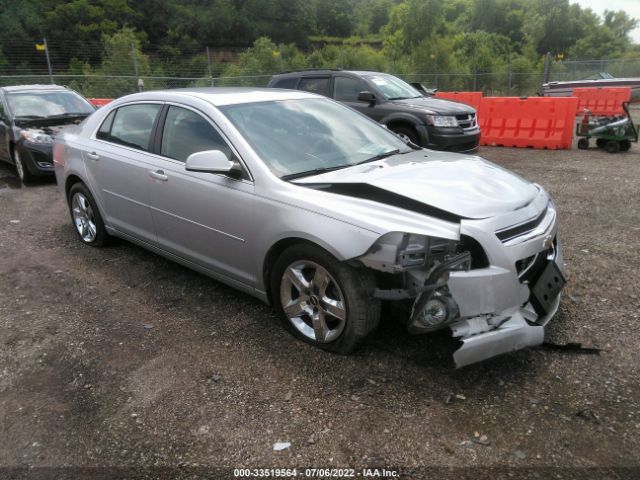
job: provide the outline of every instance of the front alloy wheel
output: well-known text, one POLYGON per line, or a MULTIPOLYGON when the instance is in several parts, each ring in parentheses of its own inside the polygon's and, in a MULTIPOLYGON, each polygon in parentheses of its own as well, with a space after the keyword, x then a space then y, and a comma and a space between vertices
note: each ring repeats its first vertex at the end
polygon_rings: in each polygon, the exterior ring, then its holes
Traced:
POLYGON ((293 245, 284 250, 270 269, 270 290, 276 308, 280 313, 283 326, 296 337, 319 348, 342 354, 350 354, 376 327, 380 317, 380 301, 373 296, 376 285, 374 274, 366 268, 340 261, 324 249, 306 242, 293 245))
POLYGON ((337 339, 345 328, 347 314, 344 297, 337 283, 326 269, 314 262, 306 260, 302 260, 289 265, 285 270, 281 285, 280 294, 283 311, 293 326, 304 336, 319 343, 328 343, 337 339))

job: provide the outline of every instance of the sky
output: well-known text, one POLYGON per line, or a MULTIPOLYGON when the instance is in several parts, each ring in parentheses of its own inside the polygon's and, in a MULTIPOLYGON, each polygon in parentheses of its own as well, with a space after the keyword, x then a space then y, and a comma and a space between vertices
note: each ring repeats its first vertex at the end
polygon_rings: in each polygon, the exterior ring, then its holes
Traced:
MULTIPOLYGON (((596 13, 602 16, 605 10, 623 10, 627 12, 627 14, 640 20, 640 0, 573 0, 569 3, 576 3, 585 8, 591 8, 596 13)), ((633 42, 640 44, 640 26, 631 32, 630 36, 633 42)))

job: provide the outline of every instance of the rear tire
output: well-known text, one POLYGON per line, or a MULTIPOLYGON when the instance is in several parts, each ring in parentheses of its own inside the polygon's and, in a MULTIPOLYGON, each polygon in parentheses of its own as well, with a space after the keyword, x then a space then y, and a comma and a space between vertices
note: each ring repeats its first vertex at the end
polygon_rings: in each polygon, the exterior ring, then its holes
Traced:
POLYGON ((605 150, 609 153, 613 154, 619 152, 621 148, 620 143, 617 141, 608 141, 605 145, 605 150))
POLYGON ((406 126, 395 126, 389 129, 405 140, 405 141, 409 141, 416 145, 419 145, 419 138, 418 134, 414 128, 406 126))
POLYGON ((578 149, 582 149, 585 150, 589 148, 589 140, 586 138, 580 138, 577 144, 578 148, 578 149))
POLYGON ((101 247, 105 245, 109 242, 110 238, 106 230, 97 205, 92 195, 89 190, 84 184, 79 182, 73 185, 69 190, 68 199, 69 209, 73 225, 79 240, 88 245, 95 247, 101 247))
POLYGON ((628 151, 631 147, 631 142, 628 140, 623 140, 619 142, 620 144, 620 151, 624 152, 628 151))
POLYGON ((375 278, 371 272, 363 268, 356 268, 339 261, 323 249, 312 244, 296 244, 286 249, 275 262, 270 281, 273 303, 281 318, 283 326, 294 336, 310 344, 322 349, 341 354, 349 354, 358 347, 367 336, 375 330, 380 320, 380 301, 374 298, 375 278))

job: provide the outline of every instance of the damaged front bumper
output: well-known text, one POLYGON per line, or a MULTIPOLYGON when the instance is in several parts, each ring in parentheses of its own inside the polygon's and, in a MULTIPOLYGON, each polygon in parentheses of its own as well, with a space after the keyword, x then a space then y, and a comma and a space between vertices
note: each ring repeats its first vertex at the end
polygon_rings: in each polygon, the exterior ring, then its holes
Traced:
MULTIPOLYGON (((486 255, 487 264, 480 268, 450 269, 444 277, 441 271, 434 275, 427 275, 424 281, 413 278, 413 287, 406 290, 377 290, 377 298, 397 299, 411 297, 415 299, 408 325, 409 333, 425 333, 449 326, 454 336, 461 340, 462 346, 453 354, 456 366, 461 367, 509 352, 541 344, 544 338, 544 328, 558 310, 560 294, 565 282, 562 252, 557 233, 555 208, 546 195, 528 207, 529 212, 521 212, 524 221, 516 223, 512 217, 461 222, 461 233, 477 240, 486 255), (530 221, 530 213, 534 212, 535 222, 530 221), (415 288, 416 282, 422 286, 415 288)), ((407 270, 405 276, 417 275, 407 270)))

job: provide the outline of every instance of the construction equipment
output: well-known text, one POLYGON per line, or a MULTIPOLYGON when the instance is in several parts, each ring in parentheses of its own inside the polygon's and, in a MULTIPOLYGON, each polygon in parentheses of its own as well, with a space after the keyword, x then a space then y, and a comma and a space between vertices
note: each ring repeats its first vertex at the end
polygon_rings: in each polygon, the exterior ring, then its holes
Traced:
POLYGON ((579 138, 578 145, 578 149, 589 149, 589 138, 595 138, 597 147, 605 149, 608 153, 615 153, 627 151, 631 148, 631 142, 638 143, 638 126, 634 126, 628 107, 629 103, 625 102, 622 104, 625 115, 607 116, 594 116, 587 108, 581 121, 576 127, 576 134, 579 138))

